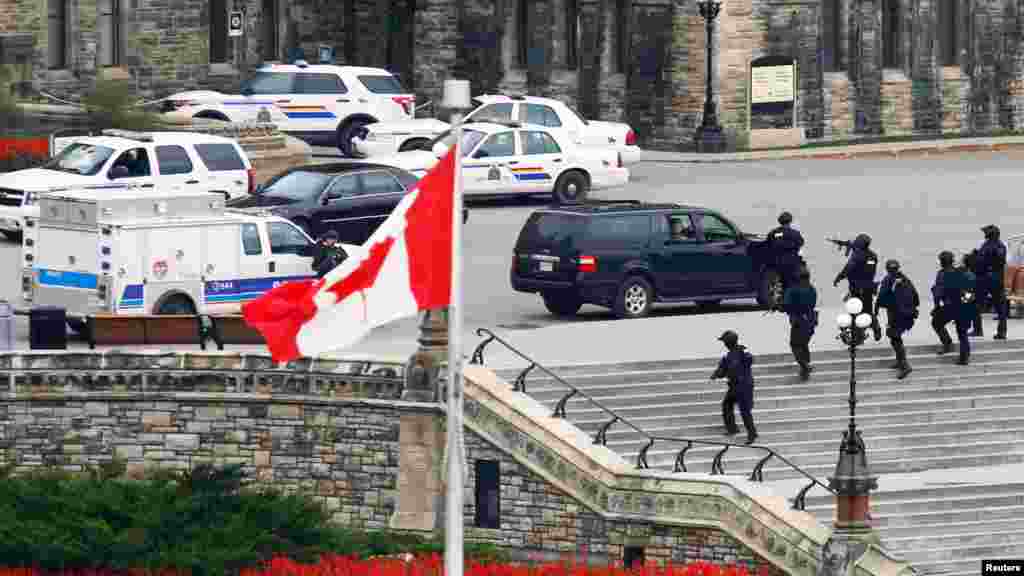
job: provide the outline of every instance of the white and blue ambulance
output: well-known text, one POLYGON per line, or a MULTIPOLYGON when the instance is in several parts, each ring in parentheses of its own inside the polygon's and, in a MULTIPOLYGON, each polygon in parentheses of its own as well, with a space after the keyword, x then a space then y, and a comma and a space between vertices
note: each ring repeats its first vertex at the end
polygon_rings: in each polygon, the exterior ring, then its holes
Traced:
MULTIPOLYGON (((34 235, 26 235, 22 249, 22 298, 25 305, 61 306, 73 317, 99 313, 150 314, 236 313, 242 304, 287 281, 315 277, 311 256, 313 242, 301 229, 285 219, 271 215, 225 209, 223 200, 204 193, 163 193, 159 191, 127 190, 115 195, 106 190, 80 188, 41 195, 39 219, 29 219, 25 226, 37 228, 34 235)), ((355 246, 343 246, 351 253, 355 246)))

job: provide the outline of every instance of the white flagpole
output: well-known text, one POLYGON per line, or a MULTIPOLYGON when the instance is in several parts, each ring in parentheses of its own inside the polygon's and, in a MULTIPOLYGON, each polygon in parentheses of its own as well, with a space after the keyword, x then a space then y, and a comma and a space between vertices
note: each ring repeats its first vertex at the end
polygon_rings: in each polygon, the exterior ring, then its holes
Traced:
MULTIPOLYGON (((447 451, 448 455, 446 515, 445 552, 446 576, 462 576, 464 567, 463 514, 465 464, 462 438, 463 432, 462 329, 463 323, 462 294, 462 217, 463 207, 462 156, 461 143, 463 131, 462 124, 462 109, 466 107, 455 105, 454 130, 455 134, 454 187, 452 233, 452 289, 449 309, 447 417, 447 451)), ((445 96, 450 104, 463 100, 456 93, 464 91, 464 98, 468 105, 469 87, 467 81, 446 81, 445 96)))

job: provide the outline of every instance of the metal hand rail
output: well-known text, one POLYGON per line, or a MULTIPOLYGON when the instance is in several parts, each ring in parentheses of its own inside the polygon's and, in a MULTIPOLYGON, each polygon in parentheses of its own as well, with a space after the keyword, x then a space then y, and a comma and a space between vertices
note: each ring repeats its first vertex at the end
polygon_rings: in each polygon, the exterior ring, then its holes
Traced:
POLYGON ((719 446, 723 448, 713 458, 711 475, 725 475, 724 456, 730 447, 734 447, 758 450, 764 454, 748 477, 750 481, 763 482, 763 467, 774 457, 810 481, 798 493, 793 500, 793 509, 804 511, 806 494, 816 485, 835 495, 834 490, 768 446, 740 444, 728 442, 653 435, 649 434, 535 361, 487 328, 477 328, 476 335, 486 338, 475 348, 469 364, 484 365, 484 349, 492 342, 497 341, 515 355, 530 363, 528 367, 521 371, 514 380, 513 387, 514 391, 526 393, 526 375, 537 368, 569 390, 557 403, 552 417, 566 418, 566 404, 572 397, 580 396, 609 416, 610 420, 601 425, 593 440, 594 444, 606 446, 608 430, 618 422, 643 436, 647 442, 637 455, 636 469, 648 469, 647 452, 657 441, 672 444, 685 444, 676 455, 674 472, 687 472, 684 455, 695 445, 719 446))

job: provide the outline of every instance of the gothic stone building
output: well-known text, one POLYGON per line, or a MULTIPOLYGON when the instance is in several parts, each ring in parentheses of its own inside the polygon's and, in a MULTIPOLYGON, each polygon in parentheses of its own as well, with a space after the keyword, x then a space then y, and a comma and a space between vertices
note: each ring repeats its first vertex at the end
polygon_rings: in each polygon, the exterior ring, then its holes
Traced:
MULTIPOLYGON (((9 61, 19 41, 29 43, 27 72, 36 87, 73 99, 84 84, 99 75, 130 80, 145 97, 158 97, 175 90, 198 87, 231 88, 245 72, 263 61, 282 60, 299 48, 313 62, 321 45, 331 46, 342 63, 388 67, 425 100, 438 101, 445 77, 470 78, 475 92, 514 92, 557 97, 574 105, 587 117, 631 122, 646 147, 674 149, 687 145, 700 118, 704 98, 706 45, 704 22, 692 0, 0 0, 0 56, 9 61), (228 37, 228 14, 235 9, 245 13, 244 35, 228 37)), ((714 35, 713 81, 721 118, 737 147, 749 143, 751 63, 769 55, 796 62, 795 99, 790 115, 804 140, 853 138, 862 135, 956 132, 991 132, 1020 128, 1024 121, 1022 105, 1024 0, 724 0, 714 35)))

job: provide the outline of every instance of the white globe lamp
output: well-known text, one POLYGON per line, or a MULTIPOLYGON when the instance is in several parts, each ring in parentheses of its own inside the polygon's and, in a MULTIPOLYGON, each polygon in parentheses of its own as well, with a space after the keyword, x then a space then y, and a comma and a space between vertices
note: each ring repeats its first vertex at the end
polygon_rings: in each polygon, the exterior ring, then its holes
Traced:
POLYGON ((869 327, 872 323, 872 319, 870 315, 865 313, 862 313, 856 316, 855 323, 858 328, 865 329, 869 327))
POLYGON ((843 313, 838 316, 836 321, 838 326, 842 329, 849 328, 851 325, 853 320, 851 315, 843 313))
POLYGON ((856 316, 861 313, 863 309, 863 305, 862 301, 858 298, 851 298, 845 302, 845 308, 846 312, 852 316, 856 316))

